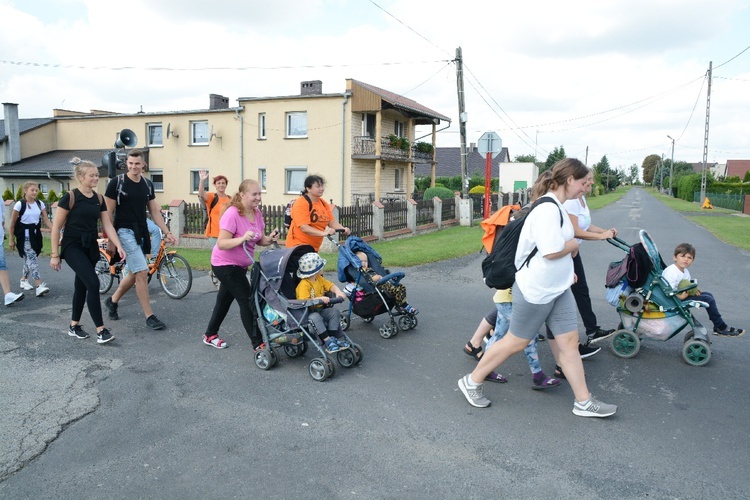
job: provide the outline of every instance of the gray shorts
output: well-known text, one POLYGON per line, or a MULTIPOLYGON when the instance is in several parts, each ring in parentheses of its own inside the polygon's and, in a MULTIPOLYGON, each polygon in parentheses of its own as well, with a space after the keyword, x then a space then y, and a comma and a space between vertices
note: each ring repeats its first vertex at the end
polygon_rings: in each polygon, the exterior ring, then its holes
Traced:
POLYGON ((545 322, 554 336, 578 330, 578 315, 577 308, 572 291, 568 289, 550 303, 544 304, 533 304, 526 302, 516 283, 512 288, 513 300, 513 307, 509 331, 515 336, 531 341, 537 334, 545 322))

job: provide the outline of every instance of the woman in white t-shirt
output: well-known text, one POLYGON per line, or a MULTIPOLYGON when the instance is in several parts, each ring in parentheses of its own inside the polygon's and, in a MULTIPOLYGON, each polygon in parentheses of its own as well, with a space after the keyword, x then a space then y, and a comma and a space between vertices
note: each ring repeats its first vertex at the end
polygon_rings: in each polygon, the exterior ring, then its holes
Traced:
POLYGON ((570 288, 574 281, 573 257, 578 251, 579 243, 574 237, 574 229, 571 221, 562 207, 562 202, 576 198, 585 192, 589 170, 580 160, 568 158, 553 165, 551 177, 543 181, 546 194, 536 202, 527 216, 521 231, 514 262, 518 270, 513 288, 513 307, 509 332, 486 352, 473 372, 462 377, 458 382, 459 388, 472 406, 487 407, 491 403, 483 394, 483 382, 487 375, 512 355, 523 350, 537 334, 542 324, 546 323, 552 334, 550 345, 557 360, 564 370, 575 396, 573 411, 576 416, 593 417, 608 417, 616 412, 617 406, 603 403, 593 398, 587 387, 582 363, 578 350, 578 325, 576 304, 570 288), (538 250, 525 266, 524 263, 535 248, 538 250), (553 202, 544 202, 546 197, 553 202))
POLYGON ((8 245, 12 251, 17 245, 19 255, 25 259, 20 285, 23 290, 32 290, 36 288, 36 297, 45 296, 49 291, 46 283, 42 282, 37 258, 43 246, 43 238, 41 232, 41 225, 44 224, 51 232, 52 226, 48 216, 45 204, 38 199, 39 185, 35 182, 30 181, 23 184, 23 198, 14 204, 10 226, 11 239, 8 245), (34 280, 36 287, 29 283, 29 276, 34 280))
POLYGON ((12 292, 10 282, 9 274, 7 268, 3 241, 5 237, 4 224, 4 215, 5 211, 3 206, 3 210, 0 210, 0 283, 4 296, 4 300, 5 306, 9 306, 18 301, 23 300, 24 296, 22 293, 16 293, 12 292))
MULTIPOLYGON (((587 338, 585 344, 579 344, 579 352, 584 358, 594 354, 599 351, 600 347, 590 348, 589 343, 595 343, 609 337, 614 333, 614 329, 604 330, 598 325, 596 316, 592 309, 590 296, 580 252, 580 250, 573 258, 574 269, 577 279, 571 288, 582 320, 585 328, 587 338)), ((563 206, 569 215, 575 231, 575 236, 580 243, 584 240, 603 240, 616 237, 618 231, 614 228, 604 229, 593 225, 590 210, 585 197, 591 190, 594 182, 593 171, 589 171, 585 192, 575 199, 564 201, 563 206)), ((555 371, 558 377, 564 377, 562 371, 555 371)))

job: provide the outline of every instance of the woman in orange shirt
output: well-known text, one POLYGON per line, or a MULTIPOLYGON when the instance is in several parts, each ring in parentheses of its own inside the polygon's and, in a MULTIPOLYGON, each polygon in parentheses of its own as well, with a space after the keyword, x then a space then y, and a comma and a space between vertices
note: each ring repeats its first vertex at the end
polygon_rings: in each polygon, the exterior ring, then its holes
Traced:
POLYGON ((198 193, 199 198, 205 203, 208 219, 205 234, 209 239, 211 246, 215 245, 219 234, 219 223, 223 206, 230 201, 230 196, 225 193, 228 183, 227 177, 220 175, 213 178, 213 183, 216 189, 216 193, 205 192, 204 181, 208 179, 209 175, 207 170, 200 170, 199 175, 200 179, 198 193))
POLYGON ((341 225, 334 217, 331 207, 322 197, 324 193, 325 181, 320 175, 308 175, 304 182, 304 190, 301 195, 292 206, 291 214, 292 220, 286 240, 286 246, 291 247, 304 244, 311 245, 317 253, 325 236, 335 234, 337 229, 343 229, 346 236, 351 233, 350 229, 341 225))

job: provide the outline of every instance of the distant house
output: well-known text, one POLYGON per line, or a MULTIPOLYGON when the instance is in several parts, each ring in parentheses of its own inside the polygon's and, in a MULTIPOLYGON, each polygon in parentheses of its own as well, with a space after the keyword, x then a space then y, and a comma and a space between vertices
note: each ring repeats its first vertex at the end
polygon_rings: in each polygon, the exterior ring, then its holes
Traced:
MULTIPOLYGON (((538 167, 532 163, 511 163, 508 148, 503 147, 501 152, 492 160, 491 171, 492 178, 499 179, 500 191, 506 192, 529 187, 535 182, 538 175, 538 167)), ((436 152, 436 158, 435 177, 453 177, 461 175, 461 160, 459 147, 437 147, 436 152)), ((467 149, 467 156, 466 163, 468 176, 485 176, 486 157, 480 153, 475 143, 471 143, 467 149)), ((427 163, 417 163, 415 169, 415 176, 424 177, 430 177, 432 173, 431 165, 427 163)))
POLYGON ((727 160, 726 167, 726 177, 738 177, 742 180, 748 171, 750 171, 750 160, 727 160))
MULTIPOLYGON (((306 175, 317 174, 327 179, 325 197, 338 205, 347 205, 362 197, 377 199, 391 195, 410 196, 413 189, 413 165, 419 161, 433 161, 432 152, 426 153, 415 145, 415 126, 429 126, 435 135, 436 126, 451 119, 408 98, 364 82, 347 78, 344 92, 324 94, 319 80, 301 82, 299 95, 238 98, 238 106, 230 107, 228 97, 210 93, 208 109, 159 112, 118 113, 95 110, 80 112, 55 109, 53 119, 18 120, 18 104, 4 103, 4 118, 0 134, 0 191, 10 188, 15 194, 18 186, 29 179, 39 182, 45 195, 50 188, 60 193, 76 185, 69 160, 74 156, 100 164, 103 154, 111 149, 122 130, 131 129, 138 137, 137 147, 147 153, 148 175, 153 180, 158 204, 165 204, 175 200, 197 201, 200 169, 208 169, 210 176, 224 174, 229 180, 228 192, 234 192, 243 179, 257 179, 261 185, 264 203, 270 205, 284 204, 299 195, 306 175)), ((99 192, 103 192, 106 173, 102 172, 99 192)), ((434 142, 422 145, 434 151, 434 142)))

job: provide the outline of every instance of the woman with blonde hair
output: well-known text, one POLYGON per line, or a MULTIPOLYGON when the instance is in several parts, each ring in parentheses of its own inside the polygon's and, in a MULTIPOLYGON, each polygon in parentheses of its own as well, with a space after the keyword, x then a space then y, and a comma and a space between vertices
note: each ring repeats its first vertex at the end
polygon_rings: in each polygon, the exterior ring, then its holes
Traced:
POLYGON ((247 278, 248 268, 254 263, 253 258, 256 245, 266 246, 277 240, 278 230, 274 229, 270 236, 264 235, 265 225, 262 212, 259 208, 261 201, 261 190, 257 180, 247 179, 240 184, 238 192, 234 194, 220 218, 218 239, 211 256, 212 271, 221 283, 209 323, 203 336, 203 344, 220 349, 227 347, 227 343, 218 336, 219 329, 233 301, 237 301, 240 311, 241 320, 255 350, 262 349, 262 338, 256 326, 256 315, 253 309, 250 284, 247 278))
POLYGON ((570 288, 574 281, 573 257, 579 248, 572 223, 561 205, 564 201, 576 198, 586 190, 589 170, 580 160, 568 158, 558 162, 553 166, 551 176, 542 186, 546 192, 532 207, 521 230, 515 256, 516 278, 512 288, 512 312, 508 333, 487 350, 473 372, 458 380, 458 387, 472 406, 483 408, 492 404, 483 394, 483 383, 487 375, 512 355, 523 350, 537 334, 542 324, 546 323, 552 334, 550 345, 569 382, 575 396, 573 414, 585 417, 608 417, 616 412, 617 406, 598 401, 588 391, 581 358, 578 351, 578 328, 577 307, 570 288))
POLYGON ((126 257, 107 211, 103 196, 96 192, 99 180, 98 167, 92 162, 73 158, 74 174, 79 182, 79 187, 64 194, 59 201, 53 224, 51 239, 52 252, 49 266, 56 271, 61 270, 61 259, 65 260, 75 274, 71 319, 67 335, 83 340, 90 336, 79 325, 85 303, 97 330, 97 342, 101 344, 109 342, 115 338, 104 325, 99 294, 99 281, 95 269, 100 254, 97 240, 98 236, 97 222, 101 221, 102 227, 117 250, 121 259, 126 257))

